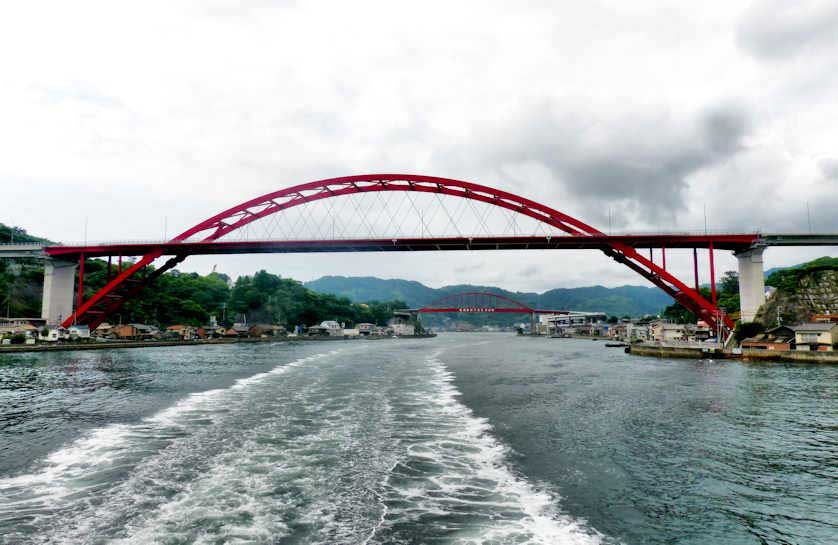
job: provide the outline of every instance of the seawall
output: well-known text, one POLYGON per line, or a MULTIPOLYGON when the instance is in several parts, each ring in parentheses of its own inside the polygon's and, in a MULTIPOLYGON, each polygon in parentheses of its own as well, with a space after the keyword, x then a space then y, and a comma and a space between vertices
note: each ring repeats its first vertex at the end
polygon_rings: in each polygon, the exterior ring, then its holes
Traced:
POLYGON ((644 356, 649 356, 663 358, 715 359, 723 359, 733 357, 737 357, 732 354, 724 352, 720 349, 710 348, 684 347, 641 345, 636 344, 626 347, 625 351, 630 354, 644 356))
MULTIPOLYGON (((252 338, 217 339, 197 340, 141 341, 82 342, 78 343, 70 343, 27 345, 6 345, 0 346, 0 355, 17 353, 112 349, 187 346, 201 346, 225 344, 278 342, 286 343, 303 342, 331 342, 392 339, 388 336, 357 336, 353 337, 335 336, 302 336, 298 337, 252 338)), ((428 335, 406 335, 398 338, 427 338, 436 337, 435 333, 428 335)))
POLYGON ((625 348, 626 353, 641 356, 664 358, 719 359, 740 359, 745 361, 770 362, 790 362, 809 363, 838 364, 838 351, 827 352, 803 351, 751 350, 746 349, 734 352, 711 348, 660 346, 635 344, 625 348))
POLYGON ((765 350, 750 350, 742 349, 741 359, 748 361, 760 361, 764 362, 777 361, 789 362, 812 363, 838 364, 838 352, 834 351, 829 352, 809 351, 787 351, 765 350))

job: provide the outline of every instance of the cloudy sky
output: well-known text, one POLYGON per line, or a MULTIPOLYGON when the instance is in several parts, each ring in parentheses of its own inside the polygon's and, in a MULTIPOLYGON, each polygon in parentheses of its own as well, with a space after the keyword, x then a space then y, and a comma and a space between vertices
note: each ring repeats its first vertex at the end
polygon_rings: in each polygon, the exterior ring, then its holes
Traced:
MULTIPOLYGON (((138 240, 174 234, 234 204, 289 185, 333 176, 374 172, 411 172, 463 179, 506 189, 552 206, 605 230, 622 231, 703 231, 706 216, 710 230, 815 231, 838 232, 838 4, 832 0, 685 3, 680 1, 372 2, 267 1, 109 2, 16 2, 0 6, 0 221, 58 240, 138 240)), ((561 286, 643 284, 643 280, 594 251, 458 254, 271 256, 192 257, 180 268, 207 273, 213 266, 237 276, 261 268, 305 281, 328 273, 412 278, 433 285, 468 282, 539 291, 561 286)), ((767 250, 767 266, 783 265, 834 252, 835 248, 767 250)), ((687 255, 668 258, 689 279, 687 255)), ((721 268, 733 268, 735 259, 720 251, 721 268)))

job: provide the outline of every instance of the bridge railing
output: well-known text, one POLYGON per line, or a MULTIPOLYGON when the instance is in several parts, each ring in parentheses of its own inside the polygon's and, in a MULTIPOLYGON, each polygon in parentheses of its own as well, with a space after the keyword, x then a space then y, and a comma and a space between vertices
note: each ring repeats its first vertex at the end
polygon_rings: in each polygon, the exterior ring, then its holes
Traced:
MULTIPOLYGON (((233 241, 251 241, 256 242, 285 241, 332 240, 359 240, 392 238, 403 239, 473 238, 477 239, 497 237, 525 237, 570 239, 590 237, 591 235, 576 236, 562 233, 545 234, 541 233, 495 233, 489 234, 483 233, 464 233, 453 235, 433 236, 426 233, 420 234, 399 233, 370 235, 366 234, 343 234, 339 236, 328 236, 324 237, 320 234, 311 238, 289 237, 276 237, 268 239, 257 237, 232 237, 219 239, 218 242, 233 241)), ((642 237, 659 236, 672 237, 685 236, 689 237, 698 236, 722 236, 761 235, 761 230, 734 231, 724 230, 660 232, 662 231, 631 231, 602 233, 607 237, 642 237)), ((62 241, 51 244, 42 243, 42 246, 76 246, 80 247, 130 245, 135 244, 160 244, 177 243, 167 239, 121 239, 113 240, 62 241)), ((199 239, 189 239, 182 242, 199 242, 199 239)))

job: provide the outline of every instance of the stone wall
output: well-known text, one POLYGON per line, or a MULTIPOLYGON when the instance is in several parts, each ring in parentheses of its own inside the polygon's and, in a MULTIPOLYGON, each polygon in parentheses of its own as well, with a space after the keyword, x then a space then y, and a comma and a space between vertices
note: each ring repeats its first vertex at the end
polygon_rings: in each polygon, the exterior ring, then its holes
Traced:
POLYGON ((824 270, 812 272, 801 277, 795 294, 779 290, 775 291, 758 312, 755 321, 760 322, 767 328, 777 325, 779 315, 783 324, 792 324, 809 321, 812 314, 821 314, 838 313, 838 270, 824 270))

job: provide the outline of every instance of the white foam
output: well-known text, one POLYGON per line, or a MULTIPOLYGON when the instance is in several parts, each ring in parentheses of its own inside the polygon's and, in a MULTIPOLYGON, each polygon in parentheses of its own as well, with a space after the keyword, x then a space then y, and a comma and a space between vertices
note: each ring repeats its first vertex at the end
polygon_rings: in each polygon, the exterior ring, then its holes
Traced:
POLYGON ((420 401, 429 408, 426 419, 437 418, 438 433, 424 434, 425 439, 407 449, 411 457, 430 461, 443 467, 443 474, 424 479, 422 485, 415 482, 397 492, 398 496, 411 501, 416 507, 410 509, 414 516, 430 513, 446 514, 457 505, 481 508, 490 514, 501 511, 519 512, 521 517, 502 519, 476 529, 465 530, 456 540, 461 543, 508 542, 538 544, 600 544, 603 537, 580 521, 559 513, 557 496, 537 490, 527 481, 513 472, 508 465, 508 449, 491 434, 492 428, 486 420, 475 416, 472 411, 458 400, 460 393, 453 384, 453 375, 439 359, 439 352, 427 360, 435 389, 420 401))
POLYGON ((16 509, 32 502, 53 502, 84 489, 85 484, 80 486, 75 481, 83 480, 92 473, 106 470, 115 465, 125 453, 133 447, 135 440, 146 445, 150 438, 167 428, 182 428, 188 424, 190 414, 199 413, 202 418, 213 418, 212 413, 204 411, 224 396, 258 385, 273 376, 281 374, 312 361, 337 354, 339 349, 298 359, 278 366, 269 371, 239 379, 228 388, 210 390, 191 394, 171 406, 132 425, 114 424, 91 431, 84 437, 51 453, 44 459, 38 472, 0 479, 0 513, 16 509))

